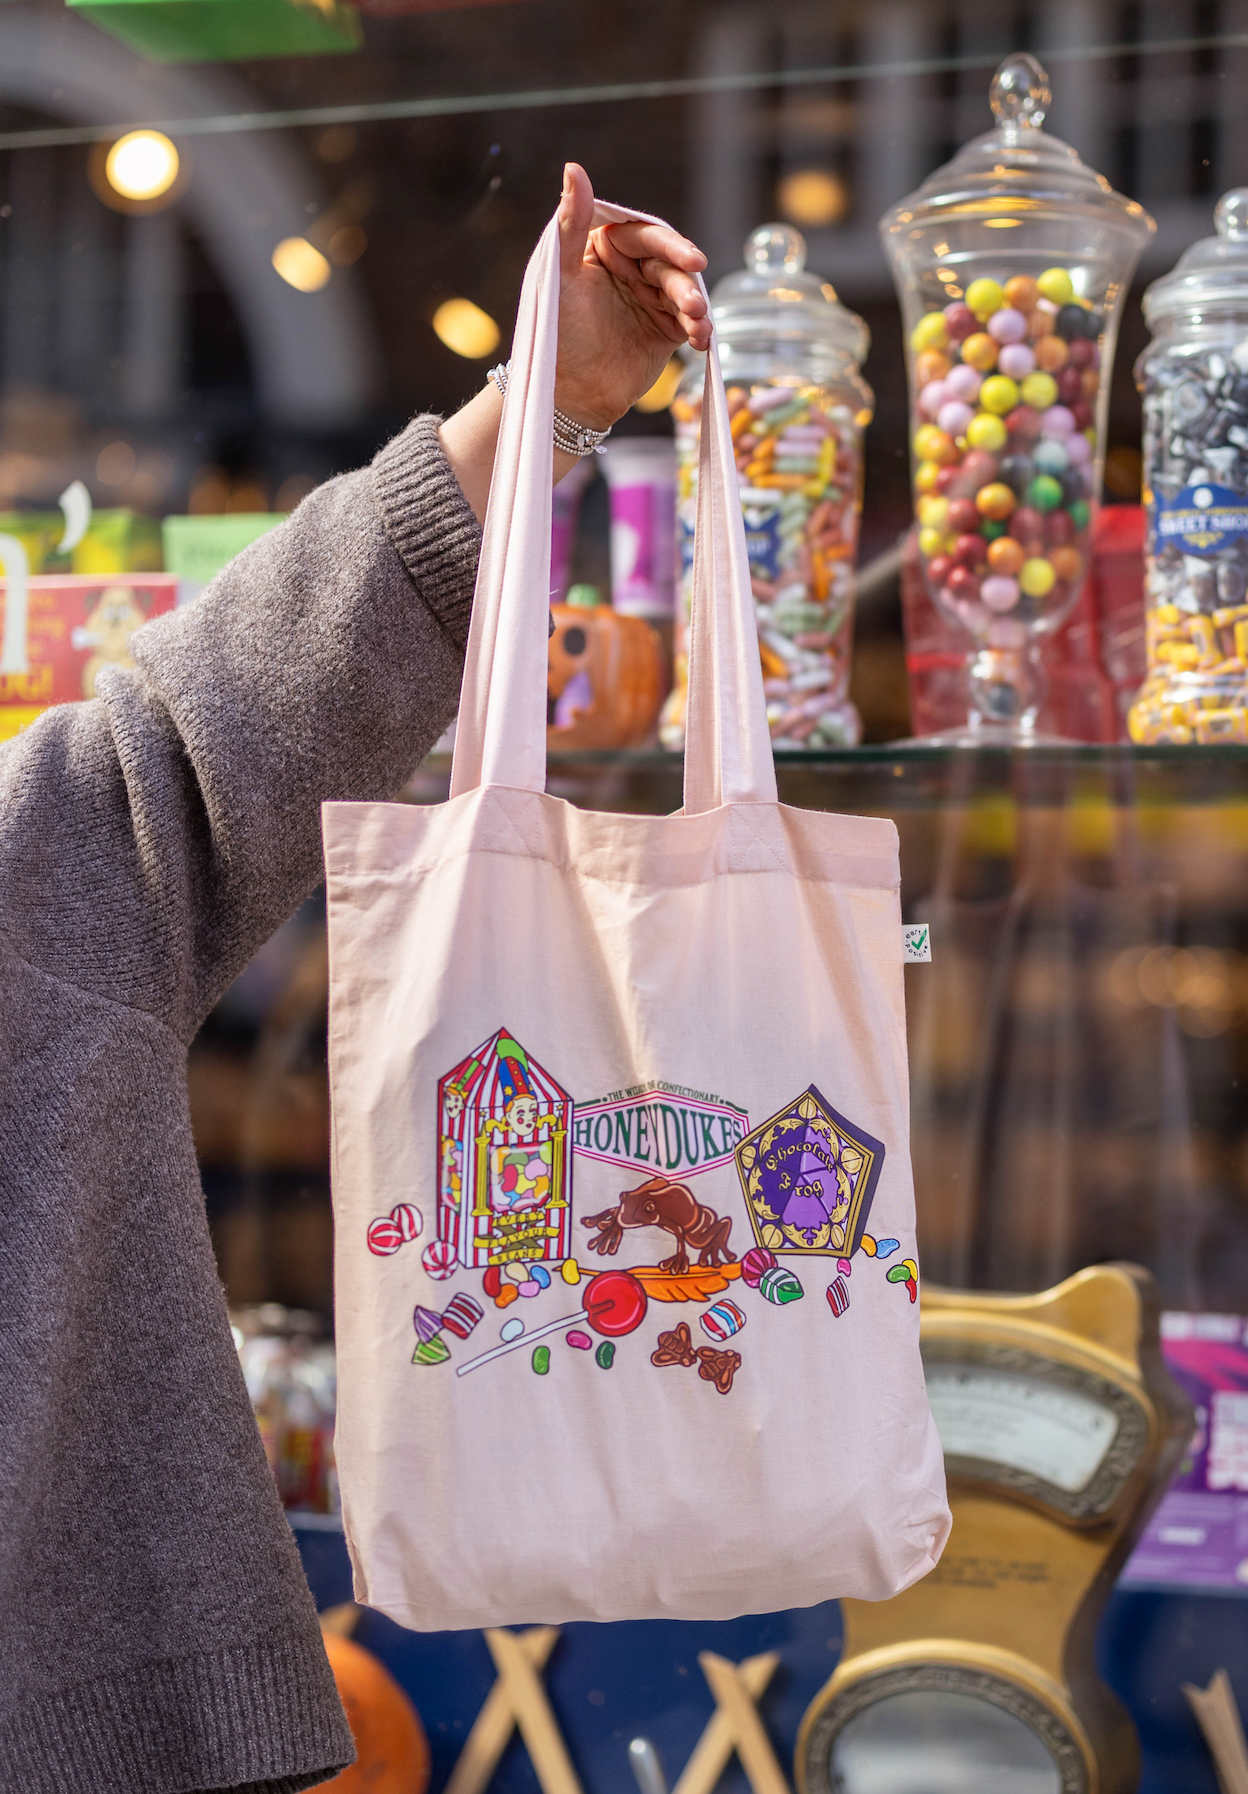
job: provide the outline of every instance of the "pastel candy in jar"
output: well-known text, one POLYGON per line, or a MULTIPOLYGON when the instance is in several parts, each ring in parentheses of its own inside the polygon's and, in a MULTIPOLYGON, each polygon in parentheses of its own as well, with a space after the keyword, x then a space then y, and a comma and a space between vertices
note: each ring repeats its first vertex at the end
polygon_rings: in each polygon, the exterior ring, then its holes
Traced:
POLYGON ((1037 658, 1039 640, 1059 627, 1077 600, 1089 566, 1109 374, 1119 314, 1136 260, 1154 226, 1141 206, 1114 191, 1069 148, 1041 129, 1050 97, 1048 76, 1033 56, 1019 53, 1000 64, 990 90, 996 128, 972 140, 882 218, 880 228, 905 313, 911 416, 912 479, 917 542, 929 592, 939 610, 968 633, 969 720, 950 739, 982 738, 985 730, 1007 745, 1033 739, 1044 685, 1037 658))

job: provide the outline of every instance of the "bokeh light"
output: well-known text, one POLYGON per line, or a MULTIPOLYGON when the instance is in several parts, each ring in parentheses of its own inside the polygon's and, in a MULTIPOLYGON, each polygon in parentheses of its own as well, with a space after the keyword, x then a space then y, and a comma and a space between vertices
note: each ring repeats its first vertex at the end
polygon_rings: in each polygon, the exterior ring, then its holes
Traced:
POLYGON ((433 316, 432 327, 439 340, 454 353, 469 359, 482 359, 493 353, 500 341, 500 328, 491 316, 467 298, 452 298, 440 304, 433 316))
POLYGON ((332 270, 329 260, 303 237, 290 237, 279 242, 272 253, 272 265, 280 277, 299 292, 310 293, 320 290, 330 278, 332 270))
POLYGON ((781 212, 788 221, 798 225, 818 228, 832 225, 843 219, 849 210, 850 196, 846 182, 833 171, 821 169, 803 169, 785 176, 779 184, 778 195, 781 212))
POLYGON ((180 163, 177 148, 168 137, 156 130, 140 129, 125 134, 110 147, 105 160, 106 177, 111 188, 124 199, 136 202, 152 201, 169 192, 178 178, 180 163))

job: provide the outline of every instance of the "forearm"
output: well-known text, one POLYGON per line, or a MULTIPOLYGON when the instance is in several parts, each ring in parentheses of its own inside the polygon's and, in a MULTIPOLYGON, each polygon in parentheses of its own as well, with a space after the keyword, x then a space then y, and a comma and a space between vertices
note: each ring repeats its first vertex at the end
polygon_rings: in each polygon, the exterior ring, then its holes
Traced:
MULTIPOLYGON (((492 383, 487 382, 482 391, 442 425, 439 432, 440 443, 459 485, 479 522, 484 522, 502 413, 502 397, 492 383)), ((571 470, 578 458, 552 446, 552 483, 557 483, 571 470)))

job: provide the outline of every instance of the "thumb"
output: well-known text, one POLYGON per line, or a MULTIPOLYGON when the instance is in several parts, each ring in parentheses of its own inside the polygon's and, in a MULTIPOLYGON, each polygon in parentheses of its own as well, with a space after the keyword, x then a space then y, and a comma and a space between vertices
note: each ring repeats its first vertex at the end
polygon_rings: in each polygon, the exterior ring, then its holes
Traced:
POLYGON ((558 211, 561 273, 566 278, 573 274, 582 262, 593 216, 594 196, 589 177, 580 165, 570 162, 565 164, 563 190, 558 211))

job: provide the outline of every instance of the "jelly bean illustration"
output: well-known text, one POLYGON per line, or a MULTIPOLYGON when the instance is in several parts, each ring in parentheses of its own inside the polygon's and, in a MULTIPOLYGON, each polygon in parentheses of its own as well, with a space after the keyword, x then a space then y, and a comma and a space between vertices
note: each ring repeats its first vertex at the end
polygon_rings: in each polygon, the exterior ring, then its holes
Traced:
POLYGON ((548 1373, 550 1366, 550 1352, 549 1347, 543 1344, 535 1347, 531 1359, 531 1367, 536 1374, 544 1376, 548 1373))

